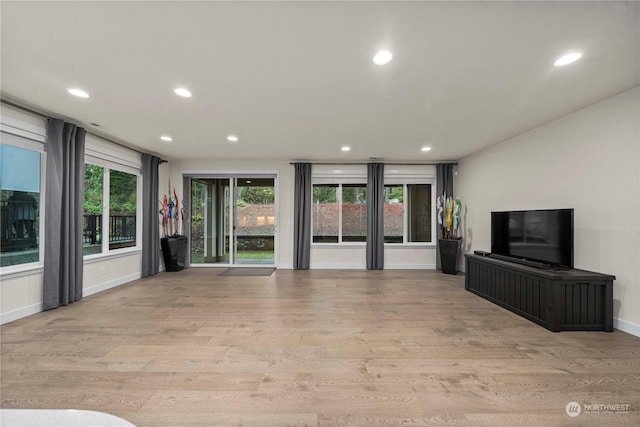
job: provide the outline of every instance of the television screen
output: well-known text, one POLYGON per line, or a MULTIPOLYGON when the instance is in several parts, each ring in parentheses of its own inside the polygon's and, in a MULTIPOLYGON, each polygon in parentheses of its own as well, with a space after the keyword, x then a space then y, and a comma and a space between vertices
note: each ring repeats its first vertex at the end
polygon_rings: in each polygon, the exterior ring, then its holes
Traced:
POLYGON ((573 268, 573 209, 557 209, 553 210, 540 210, 491 212, 491 229, 492 237, 491 252, 495 254, 544 263, 552 265, 573 268))

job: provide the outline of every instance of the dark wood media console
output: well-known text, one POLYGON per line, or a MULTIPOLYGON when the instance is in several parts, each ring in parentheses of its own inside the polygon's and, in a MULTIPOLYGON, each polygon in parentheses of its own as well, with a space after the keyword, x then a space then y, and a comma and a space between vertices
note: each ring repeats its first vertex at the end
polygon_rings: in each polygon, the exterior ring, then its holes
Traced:
POLYGON ((489 257, 466 254, 465 289, 501 306, 554 332, 569 330, 613 331, 613 282, 615 276, 574 269, 567 270, 541 269, 489 257))

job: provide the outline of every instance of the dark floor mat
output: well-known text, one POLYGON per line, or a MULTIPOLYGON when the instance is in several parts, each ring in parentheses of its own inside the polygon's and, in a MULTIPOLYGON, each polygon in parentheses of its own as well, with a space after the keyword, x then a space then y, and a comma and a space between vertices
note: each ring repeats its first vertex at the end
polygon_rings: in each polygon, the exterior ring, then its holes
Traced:
POLYGON ((218 274, 220 276, 270 276, 276 269, 271 267, 266 268, 262 267, 233 267, 225 269, 222 273, 218 274))

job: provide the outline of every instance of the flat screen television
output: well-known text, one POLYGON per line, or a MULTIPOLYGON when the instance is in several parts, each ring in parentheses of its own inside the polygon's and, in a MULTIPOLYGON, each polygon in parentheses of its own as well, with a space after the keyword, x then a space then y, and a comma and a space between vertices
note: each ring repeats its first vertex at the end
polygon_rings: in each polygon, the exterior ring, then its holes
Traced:
POLYGON ((574 240, 573 209, 552 209, 548 210, 536 210, 491 212, 491 250, 492 254, 549 265, 555 267, 574 268, 574 240))

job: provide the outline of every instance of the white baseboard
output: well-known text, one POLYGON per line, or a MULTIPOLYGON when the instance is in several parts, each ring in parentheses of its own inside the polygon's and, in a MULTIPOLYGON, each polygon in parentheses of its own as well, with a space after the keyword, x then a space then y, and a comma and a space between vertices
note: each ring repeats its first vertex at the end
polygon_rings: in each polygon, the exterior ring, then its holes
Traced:
POLYGON ((614 328, 632 335, 640 337, 640 325, 630 322, 615 318, 614 317, 613 324, 614 328))
MULTIPOLYGON (((34 304, 11 311, 0 315, 0 325, 14 321, 43 311, 43 302, 34 304)), ((83 289, 83 297, 89 296, 105 290, 110 289, 141 278, 141 273, 137 273, 127 276, 126 276, 85 289, 83 289)))
POLYGON ((98 293, 130 282, 141 278, 141 273, 137 273, 127 276, 121 277, 117 279, 99 284, 90 288, 83 289, 83 297, 89 296, 98 293))
MULTIPOLYGON (((309 265, 311 270, 321 270, 325 269, 346 270, 366 270, 366 266, 358 264, 329 264, 313 265, 309 265)), ((401 264, 396 264, 394 265, 385 265, 384 268, 386 270, 432 270, 437 267, 434 265, 427 265, 409 264, 405 265, 401 264)))
POLYGON ((24 307, 19 309, 0 315, 0 324, 8 323, 43 311, 43 303, 39 303, 24 307))
POLYGON ((396 264, 392 265, 385 265, 384 268, 386 270, 432 270, 436 269, 436 265, 426 264, 396 264))
POLYGON ((326 269, 347 270, 365 270, 366 266, 359 264, 323 264, 317 265, 311 264, 310 267, 311 270, 322 270, 326 269))

